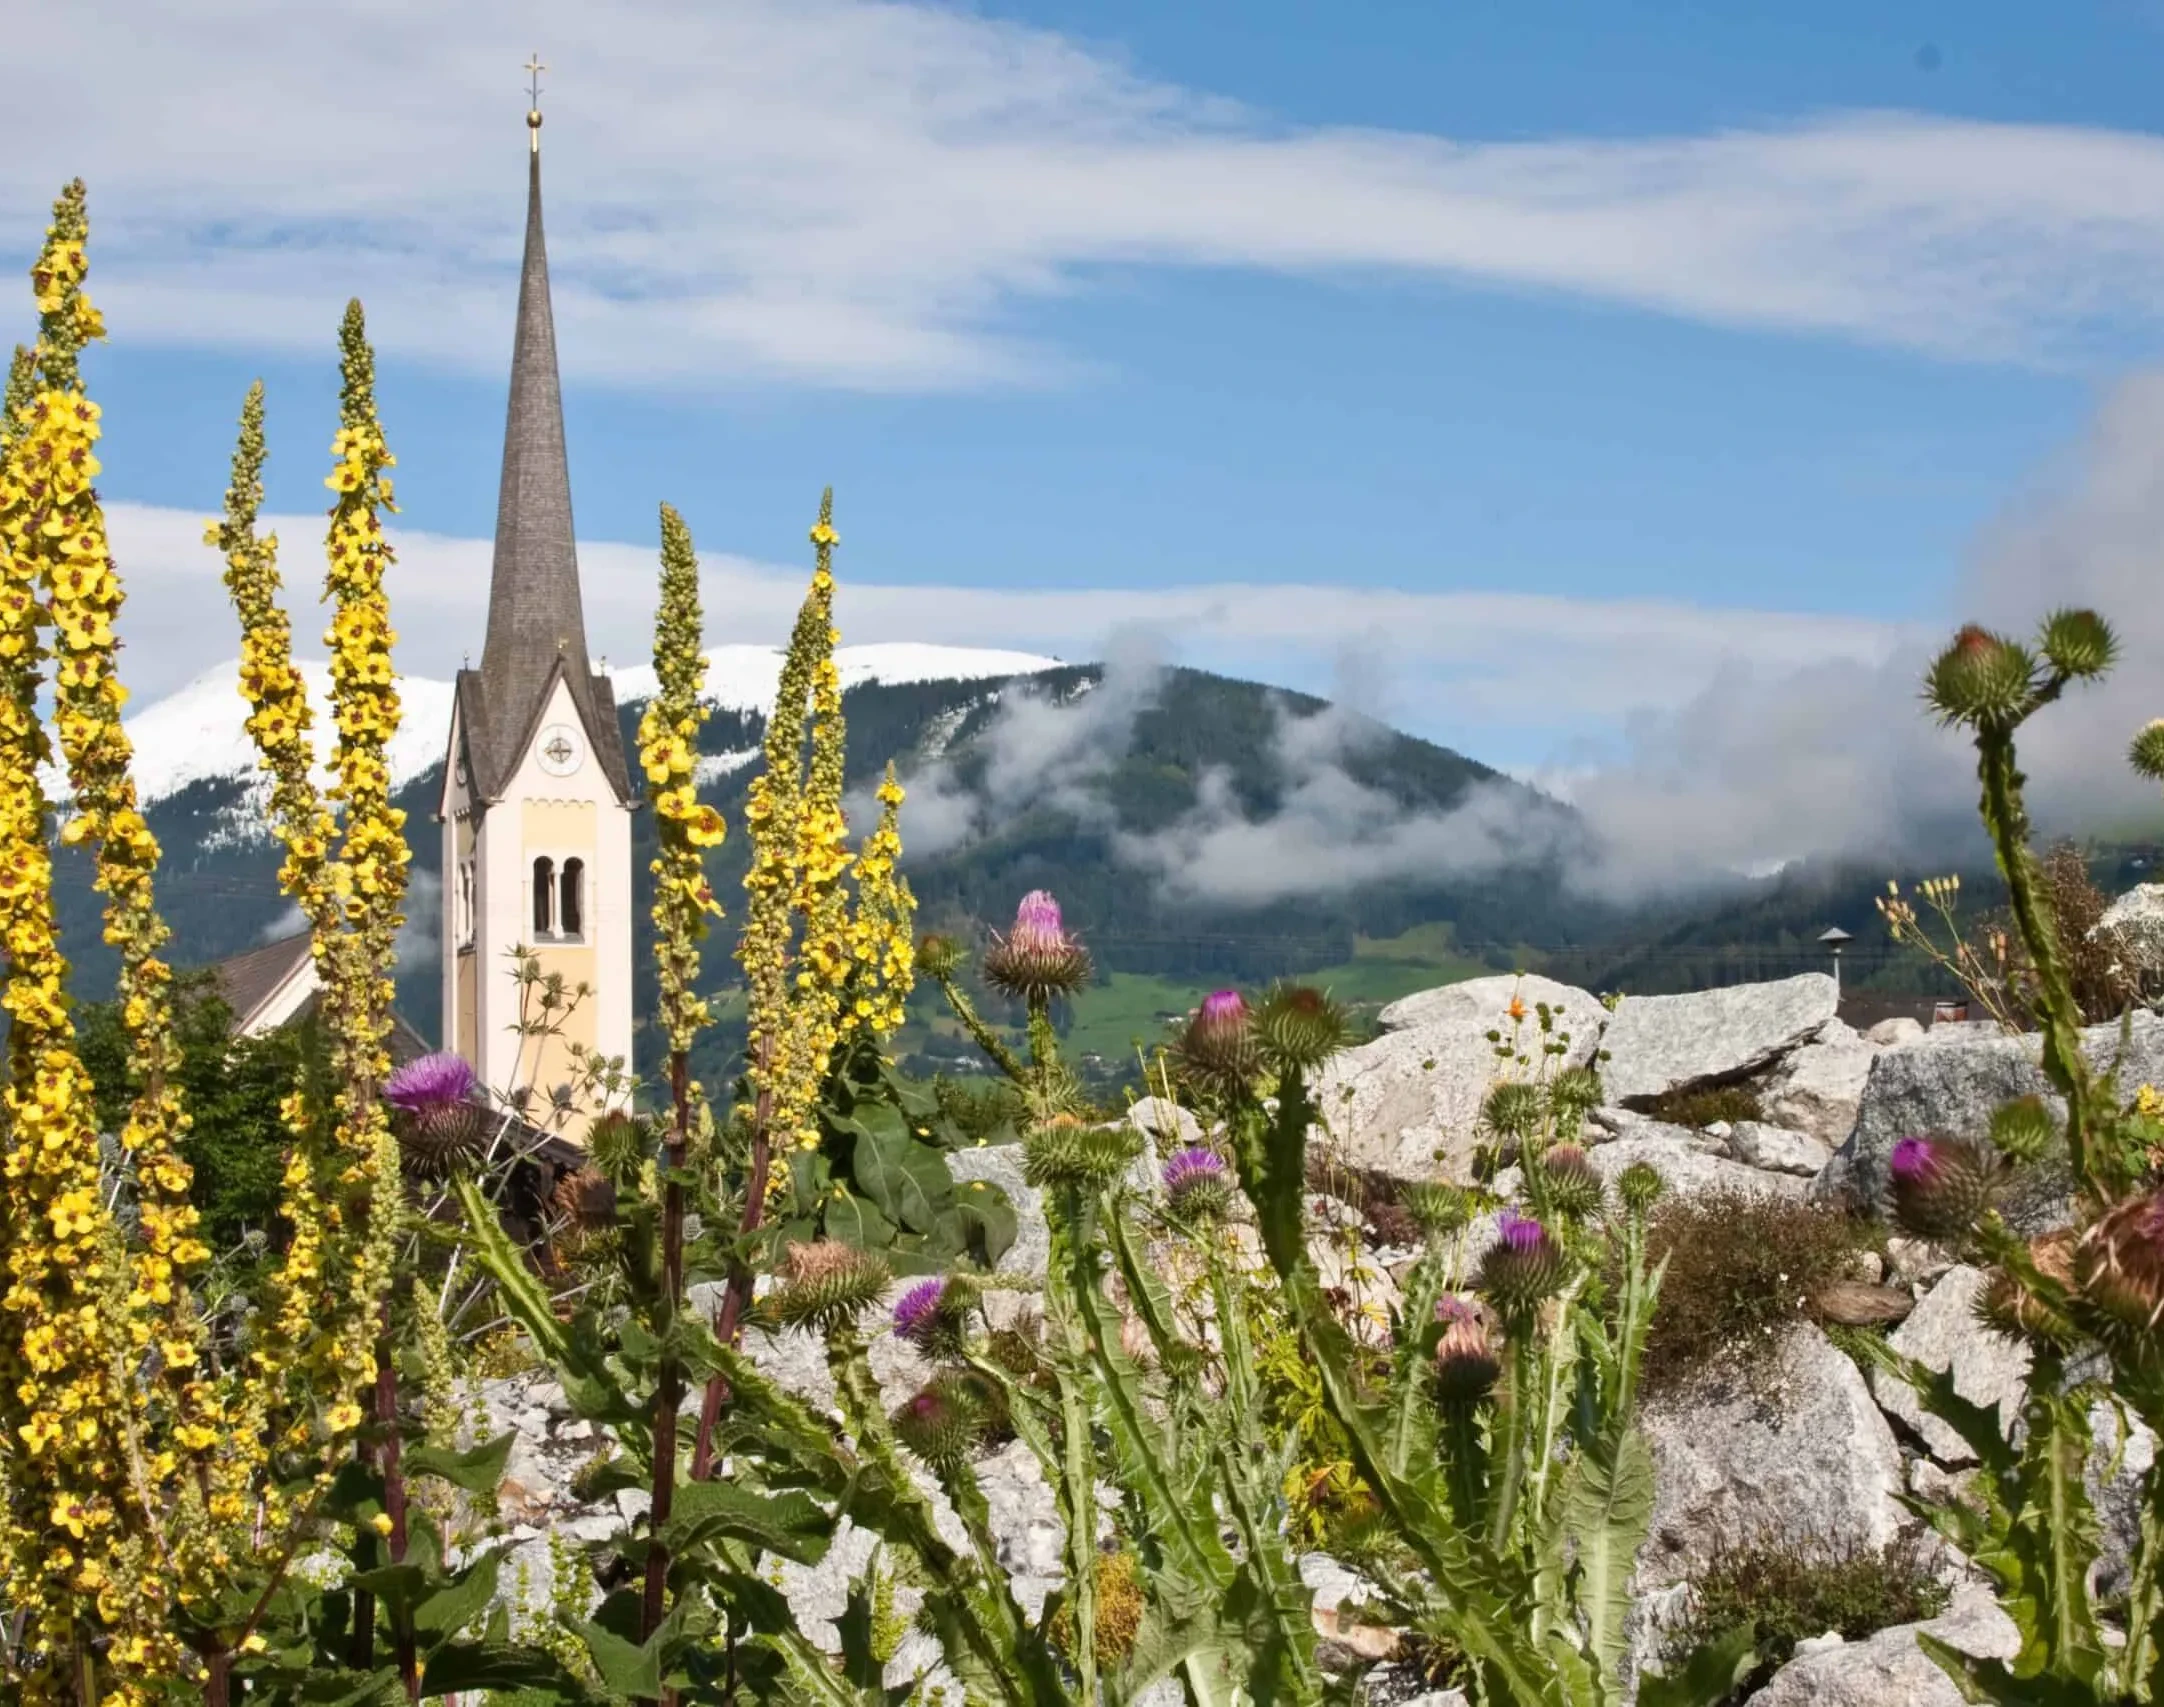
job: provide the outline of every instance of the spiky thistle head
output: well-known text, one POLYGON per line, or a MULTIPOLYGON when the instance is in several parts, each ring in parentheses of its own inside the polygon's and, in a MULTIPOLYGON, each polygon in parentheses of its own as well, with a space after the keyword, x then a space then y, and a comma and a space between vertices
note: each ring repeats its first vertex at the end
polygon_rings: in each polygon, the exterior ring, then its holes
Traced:
POLYGON ((2025 647, 1971 623, 1958 632, 1953 642, 1935 659, 1926 676, 1925 698, 1946 724, 1964 724, 1981 729, 2004 729, 2018 722, 2030 708, 2035 687, 2036 663, 2025 647))
POLYGON ((2029 1095, 2005 1104, 1994 1111, 1989 1128, 1992 1143, 2001 1153, 2018 1162, 2033 1163, 2042 1160, 2060 1139, 2060 1125, 2041 1096, 2029 1095))
POLYGON ((1562 1069, 1555 1076, 1550 1085, 1548 1094, 1550 1105, 1561 1115, 1581 1116, 1600 1106, 1605 1093, 1597 1069, 1590 1065, 1577 1065, 1562 1069))
POLYGON ((1896 1143, 1890 1159, 1891 1194, 1897 1217, 1908 1230, 1927 1239, 1954 1239, 1970 1231, 1990 1208, 2005 1175, 1999 1157, 1963 1141, 1925 1136, 1908 1136, 1896 1143))
POLYGON ((1271 990, 1253 1016, 1253 1032, 1265 1064, 1280 1072, 1313 1072, 1346 1046, 1350 1036, 1344 1011, 1325 992, 1306 986, 1280 984, 1271 990))
POLYGON ((1655 1204, 1666 1189, 1666 1180, 1651 1163, 1642 1160, 1631 1163, 1623 1169, 1617 1180, 1618 1193, 1629 1213, 1642 1216, 1655 1204))
POLYGON ((1195 1144, 1172 1153, 1161 1170, 1169 1209, 1180 1218, 1197 1221, 1212 1220, 1222 1215, 1231 1203, 1233 1187, 1225 1161, 1213 1148, 1195 1144))
POLYGON ((1013 925, 1005 936, 996 935, 983 960, 985 980, 1004 995, 1033 1003, 1074 994, 1087 985, 1092 972, 1089 952, 1065 928, 1059 903, 1047 890, 1031 891, 1019 904, 1013 925))
POLYGON ((419 1179, 434 1181, 449 1177, 477 1160, 485 1141, 486 1111, 476 1099, 478 1082, 471 1065, 455 1053, 439 1052, 419 1057, 394 1071, 383 1084, 382 1098, 393 1114, 393 1128, 410 1172, 419 1179))
MULTIPOLYGON (((2079 1336, 2057 1300, 2043 1296, 2003 1267, 1993 1272, 1976 1299, 1974 1313, 1979 1323, 2009 1338, 2035 1341, 2065 1349, 2079 1336)), ((2075 1286, 2074 1263, 2077 1236, 2073 1229, 2062 1229, 2029 1241, 2028 1257, 2048 1291, 2072 1292, 2075 1286)))
POLYGON ((2074 1272, 2081 1294, 2092 1307, 2119 1324, 2148 1335, 2164 1320, 2164 1190, 2152 1190, 2125 1200, 2102 1217, 2082 1236, 2074 1258, 2074 1272))
POLYGON ((1498 1139, 1523 1144, 1538 1130, 1546 1109, 1545 1095, 1540 1085, 1524 1080, 1506 1080, 1492 1086, 1483 1099, 1480 1115, 1481 1126, 1498 1139))
POLYGON ((590 1123, 586 1137, 586 1145, 593 1167, 619 1187, 628 1187, 637 1181, 645 1164, 654 1153, 653 1133, 647 1123, 636 1116, 623 1110, 611 1109, 590 1123))
POLYGON ((1522 1320, 1558 1289, 1564 1274, 1561 1249, 1540 1222, 1506 1208, 1499 1217, 1496 1242, 1484 1253, 1476 1285, 1506 1320, 1522 1320))
POLYGON ((904 1446, 936 1470, 954 1468, 965 1462, 980 1440, 985 1423, 974 1392, 953 1377, 942 1374, 908 1399, 891 1415, 891 1425, 904 1446))
POLYGON ((963 945, 957 940, 945 934, 927 932, 919 936, 916 946, 916 966, 935 981, 951 979, 959 968, 964 957, 963 945))
POLYGON ((1399 1190, 1399 1204, 1428 1236, 1439 1238, 1450 1236, 1462 1230, 1472 1219, 1473 1207, 1464 1188, 1446 1182, 1416 1180, 1402 1183, 1399 1190))
POLYGON ((831 1239, 789 1246, 786 1256, 783 1283, 761 1300, 760 1316, 782 1327, 802 1327, 822 1334, 854 1324, 864 1311, 879 1302, 891 1283, 891 1269, 881 1255, 831 1239))
POLYGON ((1176 1050, 1182 1069, 1190 1080, 1211 1090, 1234 1091, 1251 1079, 1259 1062, 1251 1011, 1239 991, 1230 989, 1217 991, 1205 997, 1181 1035, 1176 1050))
POLYGON ((1575 1219, 1595 1214, 1604 1202, 1603 1183, 1582 1146, 1565 1143, 1551 1146, 1541 1157, 1540 1164, 1548 1202, 1562 1215, 1575 1219))
POLYGON ((2132 740, 2129 751, 2129 762, 2137 773, 2153 781, 2164 781, 2164 719, 2156 719, 2145 725, 2132 740))
POLYGON ((2118 654, 2118 639, 2109 624, 2092 610, 2068 608, 2053 613, 2044 621, 2037 646, 2054 670, 2073 680, 2093 680, 2109 671, 2118 654))
POLYGON ((1025 1179, 1035 1187, 1076 1187, 1086 1190, 1103 1189, 1124 1176, 1142 1150, 1142 1136, 1128 1125, 1090 1126, 1071 1114, 1059 1114, 1037 1126, 1025 1140, 1023 1160, 1025 1179))
POLYGON ((552 1209, 579 1232, 599 1232, 615 1224, 617 1217, 617 1186, 605 1172, 590 1166, 570 1171, 559 1181, 550 1199, 552 1209))
POLYGON ((1477 1299, 1447 1293, 1436 1301, 1435 1316, 1442 1328, 1435 1354, 1435 1390, 1438 1401, 1446 1405, 1471 1405, 1486 1399, 1500 1375, 1500 1363, 1491 1344, 1486 1317, 1477 1299))

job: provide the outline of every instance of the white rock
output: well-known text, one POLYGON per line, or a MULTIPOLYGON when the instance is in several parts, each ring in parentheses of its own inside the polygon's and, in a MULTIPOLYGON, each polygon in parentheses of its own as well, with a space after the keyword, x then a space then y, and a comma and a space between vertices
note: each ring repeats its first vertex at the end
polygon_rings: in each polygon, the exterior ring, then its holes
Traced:
POLYGON ((1650 1540, 1638 1566, 1641 1586, 1674 1583, 1704 1565, 1722 1545, 1767 1534, 1876 1548, 1894 1540, 1908 1521, 1898 1499, 1903 1483, 1902 1453, 1855 1365, 1810 1324, 1792 1328, 1767 1367, 1708 1388, 1649 1402, 1644 1422, 1657 1467, 1657 1499, 1650 1540))
MULTIPOLYGON (((1978 1404, 1998 1407, 2002 1428, 2010 1434, 2019 1415, 2031 1358, 2028 1348, 1984 1327, 1974 1316, 1974 1305, 1988 1278, 1982 1270, 1959 1264, 1945 1273, 1890 1336, 1891 1347, 1936 1372, 1952 1368, 1957 1394, 1978 1404)), ((1975 1463, 1975 1455, 1951 1427, 1925 1411, 1908 1384, 1886 1370, 1873 1369, 1869 1381, 1882 1408, 1920 1435, 1934 1459, 1950 1467, 1975 1463)))
POLYGON ((1844 1142, 1853 1127, 1872 1063, 1880 1052, 1843 1024, 1844 1037, 1830 1037, 1826 1034, 1790 1054, 1770 1079, 1759 1100, 1768 1122, 1805 1133, 1831 1147, 1844 1142))
POLYGON ((1828 1652, 1846 1645, 1846 1639, 1837 1631, 1829 1630, 1818 1636, 1799 1640, 1794 1647, 1792 1658, 1807 1658, 1815 1654, 1828 1652))
POLYGON ((1738 1160, 1753 1168, 1808 1178, 1817 1174, 1831 1158, 1832 1145, 1802 1131, 1784 1129, 1765 1122, 1737 1122, 1726 1139, 1731 1153, 1738 1160))
POLYGON ((1960 1707, 1964 1697, 1940 1667, 1915 1642, 1919 1628, 1972 1657, 2010 1659, 2019 1649, 2018 1632, 1987 1591, 1973 1586, 1957 1591, 1946 1613, 1922 1625, 1895 1626, 1861 1641, 1793 1658, 1763 1690, 1751 1697, 1751 1707, 1960 1707))
POLYGON ((1040 1193, 1023 1179, 1020 1145, 1001 1145, 959 1149, 946 1153, 948 1169, 963 1195, 969 1191, 971 1182, 981 1181, 1002 1189, 1016 1212, 1017 1232, 1014 1243, 995 1264, 995 1272, 1041 1279, 1049 1254, 1049 1233, 1042 1211, 1040 1193))
POLYGON ((2116 932, 2123 949, 2141 973, 2153 975, 2164 971, 2164 884, 2139 884, 2114 900, 2104 911, 2093 934, 2116 932))
POLYGON ((1894 1016, 1876 1023, 1862 1034, 1866 1042, 1882 1047, 1897 1047, 1914 1043, 1926 1037, 1927 1029, 1920 1021, 1908 1016, 1894 1016))
POLYGON ((2100 1398, 2088 1412, 2093 1445, 2085 1466, 2085 1483, 2100 1527, 2100 1549, 2091 1571, 2091 1593, 2102 1595, 2123 1594, 2140 1532, 2144 1486, 2156 1463, 2157 1438, 2137 1417, 2128 1416, 2132 1435, 2123 1441, 2119 1415, 2112 1405, 2100 1398))
POLYGON ((1809 1182, 1793 1175, 1763 1171, 1706 1149, 1694 1139, 1671 1135, 1682 1129, 1672 1129, 1619 1138, 1593 1147, 1588 1153, 1591 1164, 1611 1188, 1626 1167, 1643 1160, 1658 1171, 1672 1193, 1679 1196, 1726 1190, 1753 1196, 1803 1200, 1809 1182))
POLYGON ((1838 986, 1825 974, 1807 973, 1777 982, 1734 986, 1684 994, 1624 998, 1613 1015, 1602 1044, 1612 1058, 1601 1068, 1607 1095, 1618 1102, 1647 1098, 1689 1085, 1740 1078, 1766 1066, 1815 1037, 1837 1012, 1838 986))
MULTIPOLYGON (((1463 1178, 1476 1145, 1481 1105, 1505 1068, 1486 1032, 1509 1029, 1504 1008, 1522 981, 1505 977, 1476 980, 1407 998, 1384 1012, 1409 1022, 1337 1057, 1318 1076, 1314 1097, 1323 1129, 1351 1163, 1402 1178, 1463 1178)), ((1528 978, 1521 983, 1529 1010, 1534 999, 1561 999, 1570 1044, 1557 1065, 1583 1065, 1592 1055, 1603 1012, 1592 995, 1528 978)), ((1539 1058, 1534 1022, 1529 1018, 1521 1045, 1539 1058)))
POLYGON ((1524 1023, 1528 1034, 1536 1029, 1535 1011, 1542 1002, 1562 1013, 1563 1028, 1589 1035, 1598 1028, 1603 1011, 1597 997, 1587 991, 1530 973, 1479 977, 1411 994, 1382 1008, 1376 1022, 1385 1033, 1436 1027, 1470 1028, 1478 1035, 1490 1029, 1509 1031, 1507 1009, 1514 996, 1523 1002, 1528 1015, 1524 1023))

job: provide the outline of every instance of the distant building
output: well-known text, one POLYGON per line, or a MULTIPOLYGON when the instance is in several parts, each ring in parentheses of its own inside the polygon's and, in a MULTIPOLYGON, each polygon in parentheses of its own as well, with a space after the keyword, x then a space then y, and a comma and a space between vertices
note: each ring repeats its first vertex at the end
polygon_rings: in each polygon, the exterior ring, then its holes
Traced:
MULTIPOLYGON (((531 113, 528 205, 486 630, 479 667, 458 673, 442 798, 442 1045, 466 1058, 491 1092, 547 1094, 575 1079, 571 1046, 629 1062, 632 1042, 633 893, 630 819, 640 802, 629 778, 611 682, 590 667, 582 608, 542 216, 538 112, 531 113), (511 974, 511 949, 524 948, 547 973, 593 991, 564 1020, 560 1034, 539 1041, 518 1031, 520 991, 511 974)), ((565 1130, 577 1138, 600 1108, 575 1107, 565 1130)))
MULTIPOLYGON (((218 962, 208 968, 218 993, 234 1016, 234 1036, 260 1037, 309 1015, 315 1008, 322 987, 313 959, 311 933, 304 929, 218 962)), ((394 1010, 389 1050, 395 1066, 430 1052, 431 1047, 422 1034, 394 1010)))

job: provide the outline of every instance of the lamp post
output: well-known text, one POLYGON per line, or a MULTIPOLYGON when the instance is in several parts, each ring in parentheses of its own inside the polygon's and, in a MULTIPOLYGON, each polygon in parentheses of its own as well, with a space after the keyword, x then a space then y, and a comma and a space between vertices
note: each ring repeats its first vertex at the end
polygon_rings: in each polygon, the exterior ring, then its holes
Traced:
POLYGON ((1829 950, 1832 958, 1832 974, 1838 990, 1840 985, 1841 954, 1844 947, 1853 940, 1852 935, 1837 926, 1832 926, 1822 933, 1817 940, 1829 950))

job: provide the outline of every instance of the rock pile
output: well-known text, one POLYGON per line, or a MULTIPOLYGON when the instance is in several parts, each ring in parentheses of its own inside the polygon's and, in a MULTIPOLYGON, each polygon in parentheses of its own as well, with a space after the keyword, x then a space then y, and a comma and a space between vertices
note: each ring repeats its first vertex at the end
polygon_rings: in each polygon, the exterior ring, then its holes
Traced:
MULTIPOLYGON (((1611 1015, 1591 993, 1538 978, 1482 978, 1409 997, 1383 1011, 1381 1036, 1332 1063, 1317 1098, 1336 1153, 1383 1181, 1466 1177, 1483 1102, 1510 1042, 1513 998, 1526 1010, 1519 1045, 1538 1059, 1537 1004, 1554 1014, 1559 1066, 1598 1063, 1606 1097, 1589 1119, 1590 1161, 1608 1181, 1635 1160, 1651 1163, 1677 1195, 1724 1189, 1793 1202, 1842 1196, 1872 1207, 1883 1195, 1892 1144, 1906 1132, 1978 1133, 2000 1102, 2045 1089, 2032 1040, 1892 1020, 1861 1035, 1837 1018, 1834 980, 1814 973, 1769 984, 1622 1001, 1611 1015), (1690 1127, 1660 1117, 1682 1097, 1713 1090, 1749 1094, 1758 1117, 1690 1127)), ((1644 1419, 1657 1467, 1656 1517, 1638 1568, 1638 1652, 1648 1655, 1687 1594, 1686 1579, 1724 1543, 1755 1536, 1876 1548, 1914 1527, 1900 1497, 1971 1473, 1974 1455, 1891 1378, 1866 1374, 1815 1325, 1788 1328, 1763 1379, 1729 1388, 1713 1383, 1648 1403, 1644 1419)), ((2027 1353, 1977 1324, 1972 1306, 1983 1276, 1898 1236, 1848 1285, 1864 1314, 1833 1319, 1898 1322, 1891 1343, 2013 1423, 2027 1353)), ((1918 1628, 1971 1654, 2011 1654, 2011 1627, 1958 1556, 1942 1555, 1954 1600, 1941 1618, 1852 1642, 1812 1641, 1752 1700, 1760 1707, 1815 1703, 1951 1707, 1960 1697, 1915 1642, 1918 1628)), ((519 1549, 506 1578, 532 1607, 548 1597, 551 1530, 572 1538, 603 1535, 644 1497, 587 1507, 570 1490, 594 1443, 552 1384, 528 1378, 490 1386, 490 1421, 518 1433, 503 1493, 519 1549)), ((1060 1579, 1064 1530, 1052 1496, 1027 1449, 1012 1444, 977 1464, 1006 1565, 1026 1605, 1037 1607, 1060 1579)), ((1022 1232, 1004 1260, 997 1309, 1027 1313, 1048 1250, 1043 1216, 1010 1148, 955 1153, 955 1178, 1000 1184, 1017 1206, 1022 1232)), ((2139 1520, 2136 1490, 2157 1446, 2144 1429, 2122 1444, 2118 1417, 2100 1406, 2089 1473, 2101 1523, 2120 1542, 2099 1573, 2121 1572, 2139 1520)), ((852 1573, 862 1570, 870 1539, 847 1534, 819 1569, 781 1568, 777 1577, 810 1634, 830 1646, 852 1573)), ((805 1335, 751 1336, 747 1350, 772 1376, 824 1411, 834 1404, 821 1349, 805 1335)), ((1350 1574, 1318 1557, 1305 1565, 1325 1646, 1390 1636, 1362 1628, 1350 1574)), ((2137 1014, 2121 1066, 2124 1086, 2164 1081, 2164 1019, 2137 1014)), ((914 1348, 887 1333, 871 1355, 887 1403, 899 1403, 927 1374, 914 1348)), ((1196 1137, 1192 1116, 1152 1100, 1130 1116, 1156 1152, 1196 1137)), ((1364 1256, 1382 1295, 1411 1252, 1386 1246, 1371 1230, 1364 1256)), ((937 1660, 914 1643, 889 1668, 889 1683, 902 1683, 937 1660)), ((2084 1044, 2100 1063, 2121 1050, 2119 1028, 2095 1028, 2084 1044)), ((1350 1226, 1361 1210, 1317 1200, 1350 1226)), ((1323 1241, 1318 1254, 1346 1263, 1341 1243, 1323 1241)))

